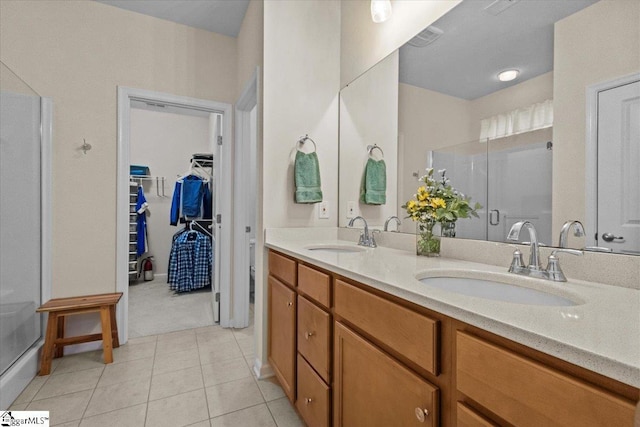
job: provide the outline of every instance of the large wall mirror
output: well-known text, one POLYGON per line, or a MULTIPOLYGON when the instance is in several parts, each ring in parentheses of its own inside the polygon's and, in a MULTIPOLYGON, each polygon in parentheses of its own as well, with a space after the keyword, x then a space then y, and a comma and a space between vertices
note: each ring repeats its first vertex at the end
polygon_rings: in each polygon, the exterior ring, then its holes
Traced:
MULTIPOLYGON (((400 232, 415 233, 416 227, 401 206, 414 196, 426 168, 444 169, 453 186, 483 207, 478 210, 479 218, 461 219, 456 222, 456 237, 506 242, 507 231, 515 221, 528 220, 535 225, 541 242, 558 247, 560 231, 567 220, 577 220, 584 224, 585 234, 576 237, 572 227, 565 246, 640 255, 640 93, 640 5, 635 2, 595 0, 521 0, 512 2, 464 1, 396 51, 340 91, 340 115, 339 226, 346 226, 351 218, 361 214, 371 226, 382 227, 392 215, 401 218, 400 232), (501 81, 497 74, 510 69, 518 70, 515 80, 501 81), (607 36, 592 34, 596 26, 607 36), (378 166, 383 159, 386 170, 378 166)), ((388 230, 397 230, 393 221, 388 230)))

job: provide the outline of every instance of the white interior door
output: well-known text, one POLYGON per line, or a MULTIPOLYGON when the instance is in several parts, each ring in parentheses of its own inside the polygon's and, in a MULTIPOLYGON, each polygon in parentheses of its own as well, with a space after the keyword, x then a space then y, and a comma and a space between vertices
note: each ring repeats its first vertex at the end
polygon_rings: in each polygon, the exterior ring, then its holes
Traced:
POLYGON ((634 82, 599 92, 598 97, 597 152, 597 172, 597 245, 613 248, 614 252, 622 252, 640 254, 640 81, 634 82))
POLYGON ((210 114, 211 135, 213 136, 212 143, 212 150, 214 158, 213 167, 213 179, 211 187, 213 194, 212 202, 213 204, 212 210, 213 216, 212 228, 214 257, 213 256, 214 267, 212 270, 212 301, 214 322, 219 323, 220 317, 221 259, 221 244, 222 238, 221 234, 222 226, 219 219, 221 218, 221 202, 222 176, 220 164, 222 152, 222 115, 218 114, 210 114))

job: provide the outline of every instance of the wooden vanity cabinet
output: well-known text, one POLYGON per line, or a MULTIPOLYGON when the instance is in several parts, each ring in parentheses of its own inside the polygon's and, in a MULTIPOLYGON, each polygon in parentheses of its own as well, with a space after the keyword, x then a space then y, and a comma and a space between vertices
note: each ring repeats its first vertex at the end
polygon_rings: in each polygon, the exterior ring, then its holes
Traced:
POLYGON ((281 254, 271 251, 269 261, 269 360, 285 392, 308 426, 356 427, 361 426, 400 427, 418 425, 453 427, 535 426, 630 427, 634 426, 634 412, 640 398, 640 390, 499 336, 443 315, 281 254))

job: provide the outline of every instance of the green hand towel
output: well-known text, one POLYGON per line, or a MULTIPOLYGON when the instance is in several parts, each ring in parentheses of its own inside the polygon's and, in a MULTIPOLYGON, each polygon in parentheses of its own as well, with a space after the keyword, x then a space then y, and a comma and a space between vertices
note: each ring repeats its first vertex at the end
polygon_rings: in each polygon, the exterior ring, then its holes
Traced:
POLYGON ((316 203, 321 202, 323 197, 321 187, 321 183, 318 158, 316 152, 308 153, 297 151, 295 161, 295 172, 294 170, 296 191, 295 192, 295 203, 316 203))
POLYGON ((371 205, 384 205, 386 202, 386 165, 384 160, 376 160, 369 158, 366 165, 361 187, 360 202, 371 205))

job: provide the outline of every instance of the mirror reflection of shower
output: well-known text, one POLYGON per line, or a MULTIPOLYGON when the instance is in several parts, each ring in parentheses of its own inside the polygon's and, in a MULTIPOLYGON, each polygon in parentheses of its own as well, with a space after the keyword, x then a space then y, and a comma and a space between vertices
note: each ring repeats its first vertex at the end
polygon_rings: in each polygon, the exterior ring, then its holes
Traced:
POLYGON ((551 128, 496 139, 470 142, 448 147, 430 152, 429 166, 437 170, 446 169, 446 173, 456 188, 483 206, 478 212, 480 218, 459 219, 456 225, 456 237, 504 242, 509 228, 517 221, 528 220, 534 224, 542 242, 548 245, 553 243, 551 227, 552 155, 551 128))

